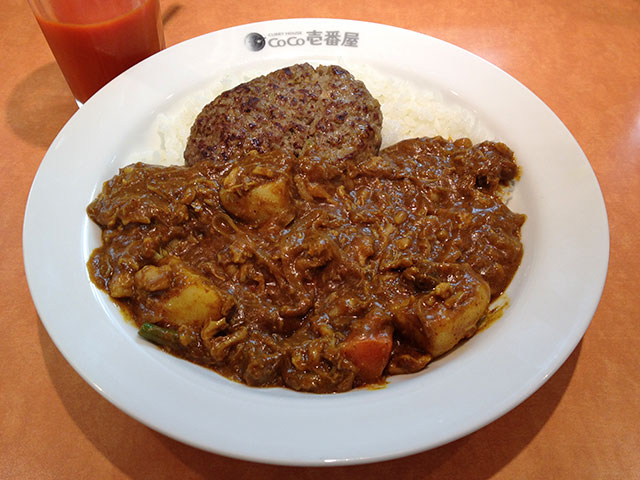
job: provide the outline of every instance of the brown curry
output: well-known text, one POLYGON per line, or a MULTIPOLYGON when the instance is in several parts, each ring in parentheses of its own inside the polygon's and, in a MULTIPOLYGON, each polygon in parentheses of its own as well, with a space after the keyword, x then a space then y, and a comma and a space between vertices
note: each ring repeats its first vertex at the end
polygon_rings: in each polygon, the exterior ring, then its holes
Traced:
POLYGON ((368 158, 335 165, 276 151, 260 154, 252 152, 237 161, 203 161, 191 166, 162 167, 143 164, 128 165, 109 181, 88 208, 89 216, 101 227, 103 244, 90 257, 89 268, 93 282, 119 301, 140 328, 140 334, 175 355, 210 368, 227 377, 251 386, 279 386, 316 393, 337 392, 383 381, 386 376, 416 372, 475 332, 492 302, 507 288, 523 257, 519 231, 526 217, 509 211, 499 194, 519 173, 512 151, 505 144, 486 142, 474 146, 468 139, 423 138, 403 141, 368 158))

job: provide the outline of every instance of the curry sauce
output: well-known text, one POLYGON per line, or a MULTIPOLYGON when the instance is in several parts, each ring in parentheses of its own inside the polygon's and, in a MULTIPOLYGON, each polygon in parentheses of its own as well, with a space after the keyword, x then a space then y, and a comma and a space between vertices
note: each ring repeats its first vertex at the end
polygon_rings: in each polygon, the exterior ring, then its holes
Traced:
POLYGON ((276 150, 265 153, 252 152, 230 161, 203 161, 191 166, 163 167, 137 163, 124 168, 108 182, 88 208, 88 215, 102 228, 102 245, 93 252, 88 264, 93 282, 124 306, 139 327, 141 335, 170 352, 253 387, 279 386, 316 393, 338 392, 378 383, 387 376, 415 372, 475 333, 495 299, 507 288, 521 261, 523 250, 519 232, 526 218, 508 209, 500 195, 519 175, 513 152, 503 143, 485 142, 474 145, 467 139, 451 141, 438 137, 406 140, 368 157, 342 161, 338 170, 329 158, 320 163, 311 155, 296 156, 276 150))

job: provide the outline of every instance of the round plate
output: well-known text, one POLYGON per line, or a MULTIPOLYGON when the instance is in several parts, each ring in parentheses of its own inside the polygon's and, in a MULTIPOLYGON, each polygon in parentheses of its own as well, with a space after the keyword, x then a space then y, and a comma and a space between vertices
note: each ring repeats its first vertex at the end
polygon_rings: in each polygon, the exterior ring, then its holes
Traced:
POLYGON ((144 424, 182 442, 220 454, 262 462, 299 465, 321 465, 384 460, 429 449, 464 436, 508 412, 540 387, 568 357, 583 335, 595 311, 605 280, 609 245, 606 212, 596 178, 578 144, 554 113, 526 88, 498 68, 461 49, 425 35, 383 25, 332 19, 295 19, 240 26, 198 37, 160 52, 114 80, 94 96, 68 121, 48 150, 34 181, 26 210, 23 236, 25 265, 29 286, 39 315, 51 337, 72 367, 106 399, 144 424), (515 151, 523 172, 508 205, 528 217, 522 233, 525 252, 522 264, 507 292, 510 305, 497 322, 418 374, 392 378, 386 387, 329 395, 304 394, 282 389, 255 389, 231 382, 213 372, 175 358, 142 341, 105 294, 96 289, 89 280, 85 262, 101 238, 84 211, 106 181, 137 152, 147 147, 151 121, 216 76, 252 70, 267 73, 276 67, 305 61, 320 63, 358 62, 404 79, 427 85, 467 108, 515 151))

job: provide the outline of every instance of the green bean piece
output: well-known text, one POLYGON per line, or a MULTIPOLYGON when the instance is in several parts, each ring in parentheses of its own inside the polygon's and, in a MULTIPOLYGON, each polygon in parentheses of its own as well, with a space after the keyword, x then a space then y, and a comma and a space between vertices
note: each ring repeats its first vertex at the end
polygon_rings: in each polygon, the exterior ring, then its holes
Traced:
POLYGON ((178 350, 182 348, 179 337, 179 333, 175 330, 158 326, 151 323, 144 323, 139 329, 138 334, 143 338, 159 346, 168 348, 174 350, 178 350))

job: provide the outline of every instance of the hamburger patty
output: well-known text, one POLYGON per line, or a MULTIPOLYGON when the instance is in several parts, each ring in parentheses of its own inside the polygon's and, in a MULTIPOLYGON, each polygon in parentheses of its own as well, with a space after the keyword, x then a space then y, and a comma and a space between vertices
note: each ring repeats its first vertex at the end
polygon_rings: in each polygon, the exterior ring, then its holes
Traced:
POLYGON ((362 82, 355 79, 349 72, 338 66, 320 66, 314 69, 310 64, 300 64, 284 68, 245 83, 223 93, 203 108, 192 126, 184 155, 187 166, 204 160, 227 161, 240 158, 253 150, 262 153, 277 149, 293 155, 317 159, 316 176, 330 177, 345 167, 345 163, 378 154, 381 141, 382 115, 378 101, 372 97, 362 82))

